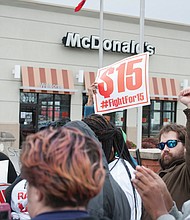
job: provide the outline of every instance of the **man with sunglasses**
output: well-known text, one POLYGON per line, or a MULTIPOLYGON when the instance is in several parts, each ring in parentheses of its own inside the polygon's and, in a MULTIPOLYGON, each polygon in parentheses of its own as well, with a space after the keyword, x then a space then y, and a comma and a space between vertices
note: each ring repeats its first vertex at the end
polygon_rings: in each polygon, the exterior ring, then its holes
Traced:
POLYGON ((181 210, 182 206, 184 202, 190 199, 190 88, 186 88, 180 92, 179 97, 179 101, 183 104, 187 106, 187 107, 184 111, 187 119, 186 128, 182 125, 174 124, 175 123, 165 125, 160 131, 159 136, 159 142, 158 146, 161 151, 161 157, 160 161, 161 169, 159 172, 159 175, 163 180, 165 182, 168 189, 179 210, 181 210))

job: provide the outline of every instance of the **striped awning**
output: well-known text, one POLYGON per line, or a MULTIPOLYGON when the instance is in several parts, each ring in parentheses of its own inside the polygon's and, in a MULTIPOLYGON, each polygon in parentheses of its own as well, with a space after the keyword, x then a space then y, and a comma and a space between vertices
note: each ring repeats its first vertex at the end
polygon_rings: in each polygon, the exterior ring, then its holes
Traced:
MULTIPOLYGON (((178 80, 170 78, 163 78, 153 77, 149 77, 150 94, 150 98, 156 100, 172 100, 177 101, 178 96, 180 89, 180 84, 178 80)), ((83 92, 87 92, 87 90, 91 84, 95 81, 97 72, 85 72, 84 76, 85 80, 85 91, 83 92)))
POLYGON ((64 94, 72 94, 76 92, 78 90, 74 90, 73 75, 71 71, 60 69, 39 68, 33 67, 27 67, 23 66, 22 69, 22 87, 20 87, 21 90, 22 88, 24 92, 34 92, 43 93, 64 94))
POLYGON ((179 92, 180 90, 180 84, 178 80, 170 78, 165 78, 151 77, 149 78, 150 86, 150 95, 151 99, 158 100, 172 100, 177 101, 179 92))
POLYGON ((83 92, 87 92, 88 90, 88 89, 92 83, 94 83, 96 78, 97 72, 84 72, 85 87, 85 91, 83 92))

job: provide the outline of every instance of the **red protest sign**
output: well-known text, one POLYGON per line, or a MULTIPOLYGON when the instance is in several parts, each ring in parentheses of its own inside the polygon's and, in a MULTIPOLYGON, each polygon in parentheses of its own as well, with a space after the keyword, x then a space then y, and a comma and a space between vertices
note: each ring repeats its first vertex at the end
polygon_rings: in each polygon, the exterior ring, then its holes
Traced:
POLYGON ((94 96, 94 101, 95 113, 102 114, 121 110, 136 107, 142 106, 150 104, 149 90, 148 71, 149 53, 143 53, 124 59, 109 66, 102 68, 98 70, 96 80, 98 88, 97 92, 94 96))

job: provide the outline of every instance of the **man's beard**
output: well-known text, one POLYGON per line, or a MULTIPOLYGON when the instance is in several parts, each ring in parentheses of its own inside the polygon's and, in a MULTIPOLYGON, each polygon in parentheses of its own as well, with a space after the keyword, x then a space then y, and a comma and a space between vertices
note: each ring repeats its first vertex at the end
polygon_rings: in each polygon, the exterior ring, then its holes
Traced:
POLYGON ((164 153, 161 158, 161 164, 163 169, 166 169, 170 167, 173 162, 179 160, 179 159, 183 159, 184 157, 184 153, 183 155, 181 154, 176 157, 175 155, 175 158, 172 154, 168 153, 164 153))
POLYGON ((161 158, 161 164, 163 168, 164 169, 170 168, 169 167, 174 160, 173 159, 172 155, 168 153, 167 154, 163 154, 161 158))

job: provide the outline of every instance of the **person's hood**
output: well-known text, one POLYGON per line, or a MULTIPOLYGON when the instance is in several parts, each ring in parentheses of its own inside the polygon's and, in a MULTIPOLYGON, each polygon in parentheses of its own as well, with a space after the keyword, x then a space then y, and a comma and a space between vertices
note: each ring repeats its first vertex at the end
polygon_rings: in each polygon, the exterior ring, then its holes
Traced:
MULTIPOLYGON (((77 120, 73 121, 68 122, 65 126, 64 124, 64 127, 73 127, 77 128, 86 135, 90 136, 92 138, 100 144, 98 145, 102 148, 101 149, 103 148, 101 146, 101 144, 93 131, 85 122, 77 120)), ((102 151, 102 155, 104 168, 105 168, 107 172, 109 172, 108 163, 104 153, 103 150, 102 151)))
POLYGON ((185 163, 185 159, 179 159, 174 161, 166 168, 164 167, 161 161, 161 159, 159 159, 159 163, 161 168, 158 173, 159 173, 159 174, 162 178, 166 173, 170 172, 175 169, 175 167, 183 163, 185 163))

